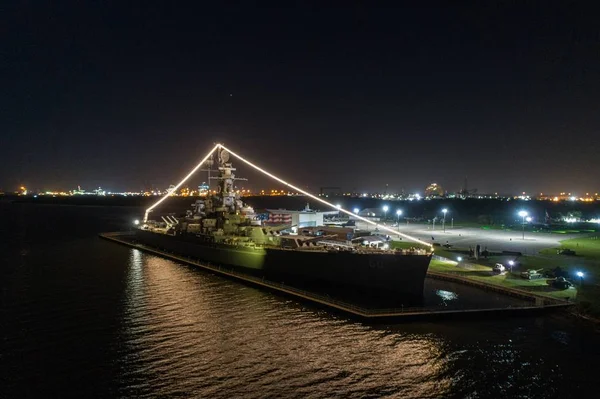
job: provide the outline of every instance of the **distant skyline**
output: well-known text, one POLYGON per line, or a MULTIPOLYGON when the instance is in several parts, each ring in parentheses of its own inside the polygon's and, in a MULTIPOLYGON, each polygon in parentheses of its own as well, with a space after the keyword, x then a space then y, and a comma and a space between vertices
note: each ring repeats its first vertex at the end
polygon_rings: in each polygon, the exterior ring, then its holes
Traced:
MULTIPOLYGON (((65 2, 44 4, 16 2, 4 6, 1 27, 3 56, 0 99, 1 189, 9 193, 23 184, 32 189, 61 189, 105 187, 116 191, 168 186, 178 181, 218 141, 301 187, 340 186, 345 191, 393 191, 422 192, 428 183, 437 182, 450 192, 460 190, 467 175, 469 187, 485 193, 599 192, 600 182, 596 172, 600 145, 600 40, 593 6, 587 2, 567 3, 557 1, 520 3, 484 2, 463 6, 443 2, 390 8, 388 2, 346 3, 337 9, 314 1, 257 8, 249 4, 157 4, 136 6, 119 2, 65 2)), ((269 183, 239 166, 250 187, 267 188, 269 183)))
MULTIPOLYGON (((79 184, 72 187, 54 187, 47 185, 39 187, 25 186, 29 192, 67 192, 79 189, 90 192, 100 188, 104 191, 112 193, 139 192, 150 189, 164 191, 171 185, 177 184, 184 176, 179 176, 170 183, 164 186, 142 187, 116 187, 112 185, 86 185, 79 184)), ((349 193, 356 194, 366 193, 371 194, 401 194, 404 190, 404 194, 419 194, 424 195, 426 186, 434 182, 430 182, 420 187, 409 189, 405 188, 395 189, 389 186, 378 189, 369 190, 358 187, 351 188, 336 186, 318 186, 296 185, 300 188, 311 191, 314 195, 319 194, 322 187, 328 193, 339 192, 340 195, 349 193)), ((592 190, 574 191, 570 190, 550 191, 542 191, 536 192, 528 190, 513 192, 505 192, 496 190, 488 191, 482 191, 468 184, 467 189, 472 195, 483 194, 514 196, 525 194, 532 197, 541 196, 555 196, 563 194, 573 195, 580 197, 588 195, 593 196, 600 194, 600 190, 592 190)), ((250 181, 236 183, 236 189, 246 189, 259 194, 261 190, 268 191, 272 189, 294 192, 294 190, 271 179, 271 183, 267 183, 263 185, 254 184, 250 181)), ((196 189, 207 181, 206 172, 198 172, 180 187, 182 188, 196 189)), ((444 191, 449 194, 456 194, 464 189, 464 185, 457 188, 447 188, 441 185, 444 191)), ((17 192, 20 186, 16 186, 8 190, 0 187, 0 191, 8 193, 17 192)), ((243 177, 247 175, 242 172, 248 168, 247 167, 237 167, 239 173, 235 176, 243 177)), ((255 180, 266 182, 270 179, 263 177, 255 180)), ((214 179, 211 183, 211 189, 217 188, 214 179)), ((288 180, 291 184, 295 184, 293 180, 288 180)), ((257 172, 248 171, 251 175, 257 172)), ((216 169, 212 175, 216 177, 216 169)))

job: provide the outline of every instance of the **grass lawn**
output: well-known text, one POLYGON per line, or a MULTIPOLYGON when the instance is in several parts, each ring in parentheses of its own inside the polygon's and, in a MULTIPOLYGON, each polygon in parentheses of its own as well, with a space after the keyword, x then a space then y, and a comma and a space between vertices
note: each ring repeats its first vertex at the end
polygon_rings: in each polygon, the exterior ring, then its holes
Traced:
POLYGON ((425 249, 429 247, 427 247, 421 244, 416 243, 408 240, 402 240, 400 241, 390 241, 389 244, 391 249, 400 249, 419 248, 425 249))
POLYGON ((530 262, 536 262, 540 264, 546 263, 550 265, 559 266, 573 273, 577 271, 582 271, 585 275, 585 281, 596 286, 600 280, 600 236, 596 235, 581 237, 560 241, 560 247, 550 248, 542 250, 536 260, 530 260, 530 262), (558 249, 570 249, 576 252, 576 256, 562 255, 557 255, 558 249))
POLYGON ((558 249, 570 249, 576 251, 577 256, 581 256, 588 259, 593 260, 600 261, 600 236, 596 235, 575 238, 561 241, 561 246, 559 247, 542 250, 540 253, 547 255, 555 255, 558 249))
POLYGON ((574 300, 577 295, 577 288, 572 288, 565 290, 559 290, 554 288, 547 284, 547 279, 528 280, 521 278, 517 272, 503 275, 493 274, 491 267, 477 264, 470 264, 468 269, 461 266, 456 262, 452 261, 444 261, 433 259, 430 264, 429 269, 436 272, 453 274, 476 281, 510 288, 519 289, 527 292, 550 297, 556 299, 564 299, 574 300))
POLYGON ((453 274, 457 274, 462 275, 467 273, 472 270, 475 271, 479 270, 480 271, 484 270, 488 271, 492 270, 488 267, 479 265, 473 265, 474 269, 464 269, 457 266, 459 262, 449 261, 445 261, 434 259, 432 259, 430 263, 429 269, 433 271, 440 272, 449 272, 453 274))
POLYGON ((536 294, 564 300, 566 299, 573 300, 577 297, 577 289, 574 287, 564 290, 555 289, 547 283, 547 279, 543 278, 534 280, 528 280, 520 277, 519 273, 508 273, 504 275, 480 276, 473 276, 472 278, 476 280, 511 288, 519 289, 525 291, 536 294))
POLYGON ((546 262, 552 262, 571 272, 582 271, 584 274, 583 286, 579 289, 579 293, 577 299, 580 311, 584 313, 592 315, 596 317, 600 317, 600 236, 596 234, 585 236, 561 241, 561 246, 540 251, 541 256, 538 258, 544 258, 546 262), (570 249, 576 252, 576 256, 557 255, 557 249, 570 249))
MULTIPOLYGON (((458 274, 467 278, 524 290, 561 299, 568 297, 577 301, 579 311, 600 318, 600 235, 592 234, 562 241, 560 246, 543 250, 537 256, 522 256, 515 259, 518 263, 514 274, 500 275, 493 275, 477 268, 470 270, 456 268, 457 262, 443 262, 432 259, 430 270, 458 274), (557 267, 559 267, 569 272, 574 277, 570 280, 575 284, 577 289, 572 288, 568 290, 555 290, 546 284, 546 279, 528 280, 520 278, 519 272, 529 269, 542 269, 549 271, 557 267), (558 249, 570 249, 576 251, 576 256, 560 255, 556 254, 558 249), (581 271, 585 274, 582 287, 580 280, 575 277, 575 271, 581 271)), ((490 268, 496 262, 506 264, 515 257, 490 257, 486 259, 477 260, 478 267, 490 268)), ((455 260, 459 256, 466 257, 462 254, 437 247, 434 254, 455 260)))

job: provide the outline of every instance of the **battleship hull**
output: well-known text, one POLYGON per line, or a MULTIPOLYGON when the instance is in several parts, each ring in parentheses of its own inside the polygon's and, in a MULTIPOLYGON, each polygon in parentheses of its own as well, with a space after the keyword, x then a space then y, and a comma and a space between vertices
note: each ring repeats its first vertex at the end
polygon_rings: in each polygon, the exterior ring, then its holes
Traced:
POLYGON ((402 300, 422 298, 424 282, 432 255, 409 255, 390 253, 358 253, 342 251, 337 252, 297 250, 270 248, 252 248, 223 244, 203 242, 193 235, 172 236, 144 230, 136 230, 136 239, 138 243, 202 261, 227 266, 244 273, 304 289, 315 289, 322 293, 343 293, 362 296, 402 300))

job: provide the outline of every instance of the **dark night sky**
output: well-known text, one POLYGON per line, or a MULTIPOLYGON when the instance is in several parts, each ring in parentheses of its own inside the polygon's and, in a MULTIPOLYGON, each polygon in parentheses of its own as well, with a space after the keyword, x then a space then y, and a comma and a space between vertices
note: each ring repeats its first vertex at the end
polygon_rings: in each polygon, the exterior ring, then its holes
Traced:
MULTIPOLYGON (((112 189, 140 189, 149 184, 164 188, 179 179, 218 140, 303 187, 340 186, 348 190, 382 190, 387 182, 391 190, 422 190, 427 182, 436 181, 449 190, 460 189, 467 174, 470 187, 486 192, 599 191, 598 162, 600 131, 600 25, 591 2, 476 2, 469 7, 450 6, 451 2, 413 2, 415 7, 375 7, 375 2, 343 2, 344 7, 323 6, 324 2, 195 2, 191 8, 179 2, 126 4, 122 1, 68 2, 14 1, 0 6, 0 146, 1 151, 0 188, 10 192, 20 184, 42 189, 69 189, 79 184, 89 189, 99 185, 112 189)), ((254 178, 254 186, 267 187, 254 178)))

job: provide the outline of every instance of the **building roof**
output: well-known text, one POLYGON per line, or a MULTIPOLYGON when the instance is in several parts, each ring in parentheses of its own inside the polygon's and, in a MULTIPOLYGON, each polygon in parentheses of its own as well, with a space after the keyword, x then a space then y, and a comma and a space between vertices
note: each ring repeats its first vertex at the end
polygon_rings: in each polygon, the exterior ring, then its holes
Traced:
POLYGON ((337 211, 327 211, 323 212, 311 210, 303 210, 297 211, 297 210, 275 209, 266 209, 268 213, 281 214, 297 214, 316 215, 320 215, 318 214, 324 215, 335 214, 340 213, 337 211))

